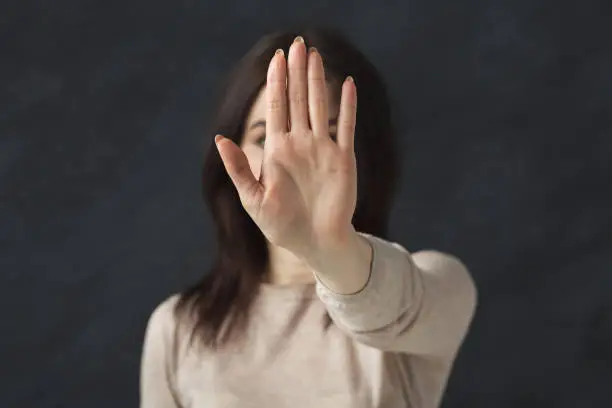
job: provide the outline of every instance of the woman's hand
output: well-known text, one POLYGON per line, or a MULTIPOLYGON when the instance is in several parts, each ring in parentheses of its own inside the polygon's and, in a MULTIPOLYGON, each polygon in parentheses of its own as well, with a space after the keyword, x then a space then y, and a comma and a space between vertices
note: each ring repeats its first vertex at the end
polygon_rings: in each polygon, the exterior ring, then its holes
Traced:
POLYGON ((224 165, 238 192, 242 205, 270 242, 303 257, 307 257, 323 249, 327 252, 331 249, 345 247, 355 234, 351 221, 355 210, 357 182, 354 142, 357 97, 355 84, 350 76, 343 82, 336 143, 329 137, 327 87, 321 55, 313 49, 308 54, 302 38, 298 37, 290 48, 287 62, 281 49, 277 52, 269 64, 266 92, 267 105, 266 122, 266 135, 261 176, 258 181, 252 173, 245 155, 239 147, 230 140, 219 135, 215 139, 224 165))

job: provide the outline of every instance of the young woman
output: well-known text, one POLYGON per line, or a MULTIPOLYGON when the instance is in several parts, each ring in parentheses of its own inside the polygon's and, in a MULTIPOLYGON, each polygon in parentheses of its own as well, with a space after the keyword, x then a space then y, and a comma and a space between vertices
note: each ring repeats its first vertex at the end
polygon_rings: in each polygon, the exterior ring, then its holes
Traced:
POLYGON ((470 325, 476 302, 476 289, 464 265, 453 256, 431 250, 412 253, 385 238, 398 169, 387 94, 375 67, 340 35, 326 30, 307 30, 300 33, 283 33, 265 36, 235 67, 223 92, 213 132, 216 148, 209 149, 203 172, 203 193, 215 221, 218 246, 211 270, 194 287, 167 299, 153 311, 147 328, 141 366, 141 408, 203 408, 253 407, 264 408, 355 408, 436 407, 440 401, 456 354, 470 325))

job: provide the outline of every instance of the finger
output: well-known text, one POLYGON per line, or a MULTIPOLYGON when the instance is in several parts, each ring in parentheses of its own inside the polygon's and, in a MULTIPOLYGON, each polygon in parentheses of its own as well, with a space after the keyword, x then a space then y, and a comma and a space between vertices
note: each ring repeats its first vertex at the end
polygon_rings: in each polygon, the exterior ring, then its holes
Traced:
POLYGON ((237 190, 243 205, 247 209, 260 203, 263 195, 263 187, 254 176, 244 153, 233 141, 218 134, 215 138, 215 142, 225 168, 229 176, 237 190))
POLYGON ((322 59, 317 51, 314 47, 309 51, 308 62, 308 109, 310 117, 310 123, 315 137, 328 137, 329 133, 328 110, 327 87, 322 59))
POLYGON ((272 139, 276 135, 287 132, 287 115, 286 68, 286 61, 283 50, 279 48, 276 52, 270 63, 267 74, 266 95, 267 104, 266 121, 267 138, 272 139))
POLYGON ((342 150, 353 151, 354 149, 354 142, 356 121, 357 103, 357 90, 353 79, 350 75, 344 82, 342 87, 341 96, 340 110, 338 122, 338 133, 337 137, 338 145, 342 150))
POLYGON ((309 127, 308 120, 308 99, 307 94, 308 90, 307 75, 306 69, 307 65, 307 59, 306 48, 302 36, 297 36, 290 48, 288 59, 288 83, 289 105, 289 113, 291 128, 296 128, 306 129, 309 127))

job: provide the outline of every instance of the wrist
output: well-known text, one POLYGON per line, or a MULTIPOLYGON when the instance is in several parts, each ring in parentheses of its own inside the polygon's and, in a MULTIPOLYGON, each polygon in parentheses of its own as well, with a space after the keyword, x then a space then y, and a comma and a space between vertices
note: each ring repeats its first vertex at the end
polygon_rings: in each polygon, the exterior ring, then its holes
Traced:
POLYGON ((358 293, 369 282, 373 253, 373 249, 368 241, 354 230, 341 241, 336 242, 316 251, 304 260, 311 268, 318 279, 327 287, 334 292, 342 294, 358 293))

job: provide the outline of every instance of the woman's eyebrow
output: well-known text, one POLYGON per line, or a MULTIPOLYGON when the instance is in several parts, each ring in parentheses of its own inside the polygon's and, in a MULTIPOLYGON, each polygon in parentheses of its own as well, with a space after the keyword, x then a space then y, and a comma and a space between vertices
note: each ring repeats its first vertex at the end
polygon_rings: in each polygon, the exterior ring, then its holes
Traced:
POLYGON ((259 120, 255 122, 249 127, 249 130, 253 129, 257 127, 261 127, 265 128, 265 121, 263 120, 259 120))
MULTIPOLYGON (((259 120, 257 121, 256 121, 250 125, 249 130, 251 130, 258 127, 262 127, 265 129, 266 124, 265 121, 266 120, 259 120)), ((330 126, 337 125, 337 118, 333 118, 329 119, 329 124, 330 126)))

